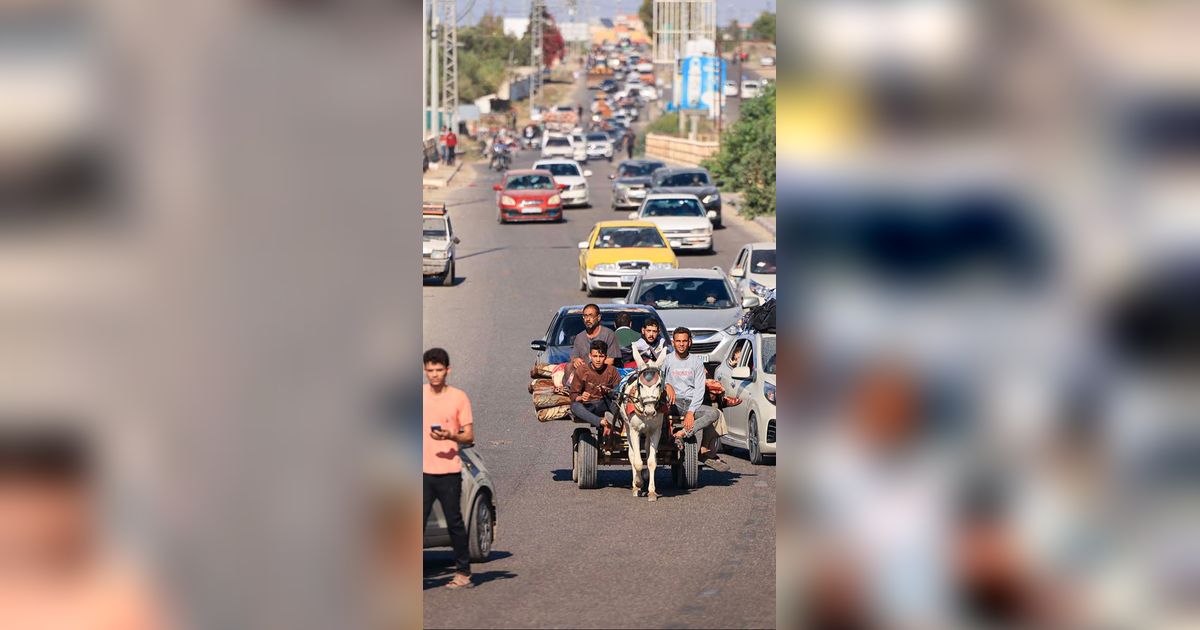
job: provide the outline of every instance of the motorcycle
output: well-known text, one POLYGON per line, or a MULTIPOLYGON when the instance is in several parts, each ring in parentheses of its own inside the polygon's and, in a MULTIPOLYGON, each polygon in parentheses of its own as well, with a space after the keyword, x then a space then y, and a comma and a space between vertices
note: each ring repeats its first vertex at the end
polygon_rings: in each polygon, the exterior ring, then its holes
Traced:
POLYGON ((510 150, 504 145, 493 145, 490 168, 499 172, 507 171, 511 165, 512 158, 510 150))

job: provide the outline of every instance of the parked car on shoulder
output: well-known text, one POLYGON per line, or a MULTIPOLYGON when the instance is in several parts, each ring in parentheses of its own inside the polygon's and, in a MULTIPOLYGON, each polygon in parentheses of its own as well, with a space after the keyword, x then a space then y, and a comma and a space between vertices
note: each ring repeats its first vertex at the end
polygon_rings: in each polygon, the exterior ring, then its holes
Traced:
POLYGON ((743 403, 723 409, 729 431, 720 439, 723 445, 747 449, 750 464, 761 465, 766 455, 774 457, 777 451, 776 432, 776 335, 771 333, 746 332, 733 339, 713 374, 725 389, 727 396, 740 398, 743 403))
POLYGON ((672 269, 678 266, 676 256, 668 245, 666 238, 654 223, 643 221, 607 221, 596 224, 586 240, 579 243, 580 290, 586 291, 589 297, 602 290, 627 290, 634 282, 638 274, 646 270, 672 269))
POLYGON ((503 183, 494 185, 494 189, 497 193, 498 222, 502 224, 513 222, 548 221, 561 222, 563 218, 563 202, 561 191, 566 185, 556 183, 553 174, 546 170, 511 170, 506 173, 503 183))
POLYGON ((590 204, 587 178, 592 175, 592 171, 583 169, 577 161, 560 158, 536 161, 533 169, 549 171, 557 183, 565 186, 561 193, 564 205, 573 205, 586 206, 590 204))
POLYGON ((722 201, 717 183, 706 169, 694 167, 663 168, 655 172, 651 187, 653 193, 672 194, 687 194, 694 195, 700 199, 706 211, 712 211, 716 215, 712 220, 715 227, 722 227, 722 201))
MULTIPOLYGON (((481 456, 473 446, 463 444, 459 451, 462 463, 461 511, 468 534, 470 558, 472 562, 483 562, 489 559, 494 542, 497 508, 495 488, 481 456)), ((451 546, 448 524, 440 502, 435 502, 424 530, 424 549, 451 546)))
POLYGON ((424 279, 434 279, 444 286, 452 286, 455 279, 455 260, 456 246, 461 240, 454 234, 452 224, 444 203, 425 203, 422 210, 422 270, 424 279))

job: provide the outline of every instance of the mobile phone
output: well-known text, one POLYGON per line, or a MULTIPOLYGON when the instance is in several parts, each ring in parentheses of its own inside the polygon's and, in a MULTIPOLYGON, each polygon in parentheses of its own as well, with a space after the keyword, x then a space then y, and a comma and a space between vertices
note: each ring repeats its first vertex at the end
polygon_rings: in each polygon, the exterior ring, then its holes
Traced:
POLYGON ((434 424, 430 427, 432 431, 438 431, 442 430, 442 426, 439 424, 434 424))

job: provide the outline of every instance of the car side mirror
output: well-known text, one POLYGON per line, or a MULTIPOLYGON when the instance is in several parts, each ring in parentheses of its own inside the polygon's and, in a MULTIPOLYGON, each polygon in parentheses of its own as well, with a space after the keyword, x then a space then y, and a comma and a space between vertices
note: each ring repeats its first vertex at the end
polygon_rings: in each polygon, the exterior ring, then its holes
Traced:
POLYGON ((743 298, 742 304, 743 308, 753 308, 758 306, 761 304, 761 300, 756 296, 748 296, 743 298))
POLYGON ((733 369, 730 374, 730 378, 734 380, 751 380, 751 370, 749 366, 741 366, 733 369))
POLYGON ((584 172, 584 176, 587 177, 591 177, 593 176, 593 172, 590 170, 585 170, 584 172))
POLYGON ((500 184, 496 184, 494 185, 493 186, 493 190, 498 192, 503 190, 503 188, 500 184))
POLYGON ((711 221, 715 221, 717 217, 717 215, 715 211, 708 211, 706 214, 707 218, 711 221))
POLYGON ((546 351, 547 347, 547 341, 542 339, 537 339, 530 342, 530 348, 534 351, 541 352, 546 351))
POLYGON ((456 236, 451 239, 454 244, 459 244, 461 243, 461 239, 458 237, 456 236))
POLYGON ((744 278, 746 274, 744 268, 738 267, 731 270, 730 275, 731 277, 740 278, 744 278))
POLYGON ((578 242, 578 248, 582 250, 586 250, 588 247, 588 241, 578 242))
POLYGON ((638 212, 633 212, 628 215, 629 220, 636 220, 638 217, 638 212))

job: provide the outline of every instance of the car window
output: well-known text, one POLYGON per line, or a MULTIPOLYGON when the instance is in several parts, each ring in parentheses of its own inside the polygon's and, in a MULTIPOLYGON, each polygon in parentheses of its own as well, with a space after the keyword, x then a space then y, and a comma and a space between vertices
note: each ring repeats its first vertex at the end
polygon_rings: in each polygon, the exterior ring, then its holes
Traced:
POLYGON ((563 137, 552 137, 547 140, 546 146, 551 147, 556 147, 569 146, 571 141, 563 137))
POLYGON ((609 227, 601 229, 593 247, 598 249, 639 247, 637 248, 667 248, 658 230, 652 227, 609 227))
POLYGON ((447 237, 447 228, 444 220, 437 218, 427 217, 423 219, 423 238, 428 238, 443 239, 447 237))
POLYGON ((745 262, 747 256, 748 248, 743 248, 739 253, 732 270, 737 270, 742 268, 745 262))
POLYGON ((707 173, 701 172, 685 172, 665 175, 660 179, 657 185, 664 187, 681 187, 704 186, 710 185, 709 179, 707 173))
POLYGON ((656 170, 664 166, 660 163, 643 163, 639 164, 624 164, 619 167, 619 177, 643 177, 651 175, 656 170))
POLYGON ((765 250, 754 250, 751 256, 750 263, 750 272, 755 274, 772 275, 776 274, 776 250, 771 249, 765 250))
POLYGON ((641 212, 641 216, 646 217, 702 217, 706 215, 696 199, 655 199, 646 201, 641 212))
POLYGON ((776 375, 776 336, 765 336, 762 338, 761 351, 761 355, 763 370, 766 374, 776 375))
POLYGON ((505 188, 507 190, 552 190, 556 188, 553 179, 549 176, 537 174, 514 176, 507 181, 505 188))
POLYGON ((588 141, 599 142, 603 142, 609 140, 608 136, 604 134, 590 134, 586 137, 588 141))
MULTIPOLYGON (((552 346, 564 346, 573 344, 576 335, 584 330, 581 312, 567 314, 560 318, 548 342, 552 346)), ((660 330, 666 330, 661 319, 650 313, 639 311, 627 311, 631 314, 632 328, 640 331, 646 319, 652 319, 658 323, 660 330)), ((606 310, 601 312, 601 325, 615 331, 615 318, 619 310, 606 310)))
POLYGON ((751 342, 747 339, 741 339, 736 342, 729 356, 726 361, 726 365, 731 368, 747 364, 744 360, 747 356, 747 351, 751 342))
POLYGON ((727 309, 735 306, 727 286, 723 280, 712 278, 681 278, 679 279, 645 280, 638 285, 638 293, 635 303, 654 307, 659 310, 668 309, 727 309))
POLYGON ((542 164, 536 165, 536 169, 549 171, 555 176, 581 176, 579 169, 575 164, 563 163, 554 163, 550 164, 542 164))

